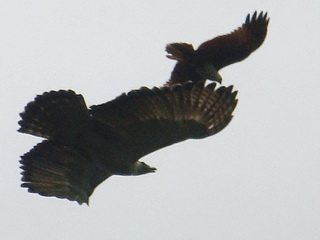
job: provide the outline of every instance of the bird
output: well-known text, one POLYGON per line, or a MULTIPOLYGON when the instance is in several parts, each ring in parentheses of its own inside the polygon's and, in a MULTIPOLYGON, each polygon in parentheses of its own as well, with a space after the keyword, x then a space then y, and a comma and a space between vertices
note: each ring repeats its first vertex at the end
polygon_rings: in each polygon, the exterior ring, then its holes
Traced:
POLYGON ((213 82, 209 84, 204 81, 198 81, 197 83, 189 82, 171 87, 157 87, 149 88, 145 87, 125 93, 108 102, 98 105, 94 105, 88 108, 82 95, 70 90, 49 91, 36 96, 34 100, 27 104, 20 117, 18 132, 45 138, 28 152, 20 157, 22 179, 21 187, 27 188, 29 192, 49 197, 55 197, 75 201, 80 205, 84 203, 89 204, 89 198, 97 186, 105 180, 114 175, 131 176, 154 173, 156 169, 139 160, 144 156, 161 148, 189 139, 202 139, 213 135, 219 132, 227 126, 233 117, 233 112, 237 104, 237 91, 233 91, 233 87, 218 86, 213 82))
POLYGON ((243 60, 249 56, 254 51, 261 46, 265 39, 267 34, 267 29, 269 21, 268 13, 260 12, 258 15, 256 10, 251 17, 249 13, 247 16, 245 22, 242 26, 230 33, 216 37, 203 43, 202 43, 195 51, 193 45, 186 43, 175 43, 167 44, 166 46, 167 58, 178 61, 173 70, 170 78, 165 85, 170 86, 178 83, 182 83, 188 81, 197 81, 207 79, 221 83, 222 78, 218 71, 224 67, 243 60))

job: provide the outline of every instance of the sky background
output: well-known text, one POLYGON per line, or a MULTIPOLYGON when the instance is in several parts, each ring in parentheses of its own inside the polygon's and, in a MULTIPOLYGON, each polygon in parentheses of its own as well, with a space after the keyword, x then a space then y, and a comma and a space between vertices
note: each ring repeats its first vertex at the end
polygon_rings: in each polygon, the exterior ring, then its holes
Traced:
POLYGON ((72 1, 26 1, 2 0, 0 4, 0 87, 1 121, 0 216, 0 239, 44 239, 49 240, 64 239, 161 240, 165 239, 274 240, 320 240, 320 161, 319 156, 320 124, 320 66, 320 30, 320 0, 300 1, 249 1, 167 1, 72 1), (260 48, 244 61, 221 70, 224 86, 234 85, 238 93, 239 102, 230 125, 217 135, 200 141, 191 140, 157 151, 142 159, 158 169, 157 173, 136 177, 112 177, 100 185, 91 196, 89 207, 65 200, 50 198, 28 193, 20 185, 19 157, 29 150, 42 139, 17 132, 19 116, 26 104, 45 91, 63 89, 72 89, 84 96, 88 105, 104 103, 125 92, 144 86, 160 86, 167 81, 175 63, 165 57, 164 47, 168 43, 181 41, 191 43, 196 47, 202 42, 218 35, 228 33, 242 24, 247 14, 255 11, 268 10, 271 19, 266 40, 260 48))

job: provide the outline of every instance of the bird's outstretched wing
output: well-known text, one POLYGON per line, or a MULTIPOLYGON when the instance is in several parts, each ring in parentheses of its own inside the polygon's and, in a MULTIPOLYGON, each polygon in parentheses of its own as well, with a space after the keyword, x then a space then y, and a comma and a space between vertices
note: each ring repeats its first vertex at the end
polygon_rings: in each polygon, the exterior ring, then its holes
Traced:
POLYGON ((259 16, 255 11, 251 18, 249 13, 245 22, 242 26, 230 33, 225 35, 219 36, 203 43, 198 47, 197 52, 199 59, 203 58, 202 61, 207 61, 213 64, 217 70, 222 68, 233 63, 240 61, 246 58, 262 44, 266 36, 267 32, 267 28, 269 21, 266 13, 260 12, 259 16))
POLYGON ((188 83, 170 88, 169 87, 135 90, 121 96, 110 102, 87 109, 82 96, 70 91, 52 91, 39 96, 33 102, 29 103, 21 115, 22 119, 19 123, 21 127, 20 131, 34 135, 48 138, 21 157, 23 187, 27 187, 29 191, 45 196, 54 196, 76 201, 80 204, 88 202, 89 197, 98 185, 113 174, 132 174, 128 172, 120 172, 124 169, 128 169, 142 156, 166 146, 191 138, 202 138, 213 135, 223 129, 232 120, 232 113, 237 103, 236 92, 232 92, 232 87, 221 87, 217 89, 215 84, 205 85, 204 80, 196 83, 188 83))
POLYGON ((84 203, 88 204, 89 198, 97 185, 112 175, 100 168, 79 149, 74 146, 61 144, 61 143, 50 140, 46 140, 37 145, 30 151, 21 157, 22 180, 24 183, 20 186, 28 188, 28 192, 37 193, 43 196, 54 196, 60 198, 65 198, 71 201, 76 201, 80 204, 84 203))
POLYGON ((20 113, 21 120, 18 122, 20 126, 19 132, 50 139, 58 139, 61 141, 69 142, 79 134, 79 132, 84 132, 89 125, 90 117, 90 113, 86 105, 82 95, 77 94, 71 90, 65 91, 64 89, 59 91, 50 91, 37 96, 34 101, 30 102, 25 108, 24 112, 20 113))
POLYGON ((25 107, 25 111, 20 114, 21 118, 19 122, 20 127, 19 132, 25 133, 46 138, 51 140, 46 140, 36 146, 30 151, 21 157, 22 180, 24 183, 20 186, 28 188, 28 192, 37 193, 44 196, 54 196, 60 198, 65 198, 72 201, 76 201, 80 204, 88 202, 89 197, 97 185, 112 175, 105 169, 99 165, 95 159, 82 148, 82 139, 92 131, 92 119, 89 111, 82 96, 71 90, 49 91, 38 96, 25 107))
POLYGON ((176 85, 172 88, 166 87, 149 89, 143 88, 124 94, 112 101, 101 105, 91 107, 91 113, 94 119, 98 120, 105 126, 109 133, 113 132, 119 135, 119 140, 123 146, 123 151, 129 156, 128 159, 137 160, 147 154, 172 144, 177 143, 190 138, 204 138, 217 133, 223 129, 232 120, 232 113, 237 103, 236 96, 236 92, 232 92, 232 86, 228 87, 221 87, 217 89, 215 83, 205 85, 205 81, 200 81, 196 83, 189 82, 182 85, 176 85))

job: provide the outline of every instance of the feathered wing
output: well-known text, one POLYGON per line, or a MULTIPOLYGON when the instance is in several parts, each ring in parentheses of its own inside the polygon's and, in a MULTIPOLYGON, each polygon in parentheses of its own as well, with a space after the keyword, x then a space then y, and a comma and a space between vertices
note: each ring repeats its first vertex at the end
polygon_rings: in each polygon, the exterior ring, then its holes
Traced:
POLYGON ((199 57, 213 64, 217 70, 222 68, 233 63, 240 61, 246 58, 262 44, 266 36, 267 32, 267 27, 269 22, 269 18, 267 18, 267 13, 260 12, 258 16, 256 11, 251 17, 248 13, 245 23, 240 27, 234 31, 229 34, 219 36, 211 40, 205 42, 200 45, 196 51, 199 57))
POLYGON ((166 87, 149 89, 143 88, 124 94, 112 101, 101 105, 91 107, 91 115, 111 131, 119 134, 123 147, 123 151, 131 158, 127 158, 135 161, 147 154, 172 144, 192 138, 204 138, 217 133, 223 129, 232 120, 232 113, 237 103, 236 96, 236 92, 232 92, 232 86, 227 88, 223 87, 216 89, 216 84, 213 83, 206 86, 204 81, 200 81, 195 84, 190 82, 183 85, 177 85, 171 88, 166 87))
POLYGON ((65 91, 64 89, 59 91, 50 91, 37 96, 34 101, 30 102, 25 108, 25 111, 20 114, 22 120, 19 121, 20 128, 18 131, 23 133, 27 133, 33 135, 50 139, 56 139, 70 141, 75 138, 82 132, 86 130, 89 125, 90 120, 91 120, 89 111, 82 96, 77 94, 71 90, 65 91))
POLYGON ((20 186, 28 188, 28 192, 38 193, 44 196, 55 196, 59 198, 66 198, 72 201, 76 201, 80 204, 88 202, 89 197, 92 193, 95 187, 111 175, 96 162, 81 146, 82 139, 88 132, 92 131, 91 116, 82 96, 77 94, 70 90, 68 91, 61 90, 59 91, 50 91, 38 96, 26 106, 24 112, 20 114, 22 119, 18 122, 21 127, 18 131, 20 132, 42 137, 49 139, 35 146, 32 150, 21 157, 22 180, 24 183, 20 186))
POLYGON ((106 179, 111 176, 94 165, 91 160, 75 147, 68 145, 62 145, 61 143, 48 140, 36 145, 32 150, 21 157, 22 180, 24 183, 20 186, 28 188, 28 191, 32 193, 37 193, 43 196, 54 196, 60 198, 65 198, 71 201, 76 201, 80 204, 84 203, 88 204, 89 198, 96 186, 106 179))
POLYGON ((223 129, 232 120, 232 113, 237 103, 236 92, 232 92, 232 87, 221 87, 217 89, 214 83, 206 86, 204 80, 196 83, 188 83, 170 88, 166 87, 149 89, 143 88, 129 92, 105 104, 91 107, 90 113, 86 107, 82 96, 70 91, 49 92, 37 97, 34 102, 29 103, 21 115, 22 119, 19 123, 21 127, 19 131, 35 135, 50 138, 35 146, 32 150, 21 157, 23 187, 28 188, 29 192, 38 193, 44 196, 54 196, 76 201, 80 204, 88 202, 89 197, 98 185, 113 174, 108 167, 111 161, 116 161, 112 165, 125 165, 129 166, 143 156, 168 145, 191 138, 202 138, 213 135, 223 129), (85 145, 89 142, 93 142, 93 145, 85 145), (100 157, 105 154, 105 160, 100 157), (105 145, 107 141, 111 145, 105 145), (108 154, 112 154, 110 160, 108 154), (82 141, 83 137, 88 139, 82 141))

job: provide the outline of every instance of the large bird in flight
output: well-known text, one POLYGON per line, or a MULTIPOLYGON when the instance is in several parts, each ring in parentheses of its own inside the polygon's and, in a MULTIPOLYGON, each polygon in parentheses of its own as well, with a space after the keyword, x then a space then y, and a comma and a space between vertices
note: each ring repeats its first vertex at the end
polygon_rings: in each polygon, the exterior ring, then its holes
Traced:
POLYGON ((222 79, 218 71, 225 66, 241 61, 248 57, 251 53, 261 46, 267 34, 267 28, 269 21, 267 14, 262 12, 258 15, 255 11, 251 18, 249 13, 244 24, 239 28, 228 34, 216 37, 203 43, 195 51, 191 44, 183 43, 171 43, 166 46, 167 57, 178 61, 173 70, 170 78, 166 85, 170 86, 177 83, 182 83, 188 81, 196 81, 208 79, 219 82, 221 83, 222 79))
POLYGON ((196 83, 189 82, 171 87, 154 88, 150 89, 144 87, 122 95, 111 101, 100 105, 92 106, 88 109, 82 96, 70 90, 50 91, 38 96, 26 106, 19 122, 20 127, 18 131, 45 138, 42 142, 37 145, 30 151, 21 157, 22 180, 24 183, 20 186, 28 188, 29 192, 37 193, 44 196, 53 196, 88 204, 89 198, 97 186, 112 175, 139 175, 153 172, 157 170, 138 160, 144 156, 163 147, 189 139, 201 139, 215 134, 225 128, 232 118, 232 113, 237 103, 236 96, 237 92, 232 90, 232 86, 216 88, 215 82, 207 85, 203 80, 196 83))

